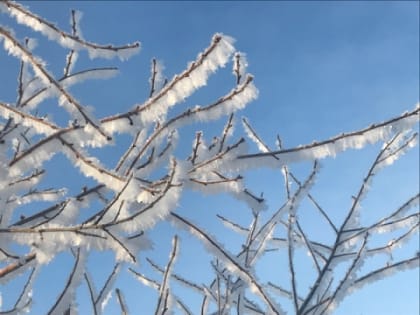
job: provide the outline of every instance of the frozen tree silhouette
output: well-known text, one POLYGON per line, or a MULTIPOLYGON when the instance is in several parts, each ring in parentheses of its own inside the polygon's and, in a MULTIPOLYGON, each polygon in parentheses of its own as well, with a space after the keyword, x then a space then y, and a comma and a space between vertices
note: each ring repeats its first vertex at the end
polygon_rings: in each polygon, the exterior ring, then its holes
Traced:
POLYGON ((169 80, 165 79, 160 61, 152 59, 149 98, 126 112, 99 118, 70 92, 70 87, 86 80, 112 77, 118 69, 112 67, 97 67, 74 72, 80 51, 86 51, 90 58, 127 59, 140 50, 139 42, 123 46, 101 45, 85 40, 80 29, 80 12, 71 11, 71 32, 66 32, 15 2, 0 1, 1 13, 69 50, 62 77, 56 77, 48 69, 48 63, 33 53, 35 41, 31 37, 21 40, 14 30, 1 24, 0 35, 4 49, 11 57, 20 60, 16 102, 0 102, 0 278, 3 290, 16 289, 15 280, 24 278, 15 301, 6 301, 1 314, 17 314, 30 311, 37 277, 62 252, 70 253, 74 265, 60 271, 68 275, 54 301, 48 301, 48 314, 69 314, 77 311, 76 291, 83 285, 89 293, 90 306, 82 306, 95 314, 104 313, 111 294, 125 314, 129 313, 122 288, 115 288, 114 283, 122 272, 127 272, 139 281, 157 291, 155 314, 183 313, 195 314, 188 299, 177 292, 175 284, 179 283, 202 297, 200 314, 285 314, 285 305, 292 305, 295 314, 329 314, 350 293, 378 279, 419 266, 419 253, 407 257, 393 256, 394 251, 419 232, 418 193, 368 224, 359 219, 362 209, 361 204, 377 174, 417 144, 418 136, 416 129, 419 117, 419 107, 384 122, 373 124, 367 128, 298 147, 284 148, 279 137, 276 148, 270 148, 246 119, 242 119, 243 137, 235 138, 233 131, 236 121, 235 113, 256 99, 258 92, 247 69, 245 54, 235 51, 233 38, 215 33, 210 43, 185 70, 169 80), (310 192, 320 168, 318 160, 352 149, 360 149, 372 143, 384 143, 360 184, 349 209, 341 209, 343 217, 337 222, 310 192), (150 277, 135 264, 140 254, 150 247, 149 232, 161 221, 171 222, 181 231, 186 231, 197 238, 212 255, 211 267, 214 272, 214 280, 207 284, 193 282, 178 272, 176 258, 183 244, 175 234, 167 265, 162 266, 148 258, 149 266, 156 271, 161 280, 150 277), (243 239, 241 250, 234 253, 223 244, 223 236, 213 234, 176 211, 181 194, 189 189, 213 194, 227 193, 247 205, 253 219, 246 226, 219 213, 218 218, 243 239), (285 181, 286 201, 274 209, 268 209, 264 197, 246 187, 247 170, 264 167, 281 170, 285 181), (43 188, 43 176, 49 172, 57 172, 49 161, 57 154, 63 154, 80 173, 96 182, 93 186, 80 185, 80 193, 71 197, 65 187, 43 188), (205 85, 209 77, 228 64, 232 64, 234 79, 231 91, 207 105, 193 106, 177 112, 171 111, 205 85), (181 141, 177 132, 186 126, 224 119, 226 123, 219 136, 209 141, 203 132, 197 131, 190 152, 179 153, 176 149, 181 141), (277 254, 287 259, 289 278, 277 282, 261 280, 256 269, 262 258, 277 254), (99 291, 87 263, 89 254, 110 249, 114 254, 115 268, 102 280, 99 291), (301 203, 309 202, 319 215, 319 224, 330 230, 332 239, 319 241, 315 231, 308 231, 302 223, 301 203), (120 134, 130 135, 131 142, 114 167, 107 167, 101 160, 100 149, 115 144, 120 134), (60 110, 65 110, 70 118, 67 127, 38 112, 38 106, 49 99, 54 100, 60 110), (304 161, 314 164, 306 178, 300 180, 291 169, 292 163, 304 161), (313 268, 305 283, 299 285, 302 251, 313 268), (362 264, 378 256, 390 257, 380 265, 362 264), (246 143, 254 143, 260 151, 252 153, 246 143))

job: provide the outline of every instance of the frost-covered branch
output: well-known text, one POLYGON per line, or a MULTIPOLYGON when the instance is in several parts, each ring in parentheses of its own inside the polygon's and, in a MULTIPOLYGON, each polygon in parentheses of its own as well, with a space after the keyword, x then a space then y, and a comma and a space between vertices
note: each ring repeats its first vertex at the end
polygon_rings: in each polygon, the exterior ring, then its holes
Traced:
POLYGON ((28 62, 32 67, 37 76, 39 76, 44 83, 53 87, 54 93, 58 93, 60 105, 66 108, 71 114, 75 115, 75 118, 81 120, 90 125, 99 132, 99 134, 109 140, 112 138, 104 132, 92 116, 91 117, 80 103, 69 93, 65 89, 45 68, 42 61, 33 56, 32 53, 21 44, 5 29, 0 26, 0 36, 2 36, 5 41, 5 47, 10 51, 8 52, 19 58, 28 62))
POLYGON ((349 149, 360 149, 368 144, 372 144, 376 142, 385 140, 391 135, 406 130, 410 130, 419 120, 420 107, 416 106, 414 110, 406 112, 401 115, 378 124, 373 124, 366 128, 356 131, 339 135, 326 140, 282 150, 250 154, 246 154, 238 156, 238 160, 243 161, 255 159, 260 162, 264 161, 268 165, 272 165, 271 160, 267 158, 276 156, 282 164, 287 164, 293 162, 304 161, 324 158, 330 156, 335 156, 339 153, 349 149))
POLYGON ((217 257, 226 264, 227 268, 233 272, 239 277, 246 281, 250 288, 258 294, 267 304, 270 310, 274 314, 284 314, 282 310, 279 307, 265 291, 264 289, 244 267, 230 254, 223 248, 220 244, 216 243, 214 239, 190 222, 182 217, 175 213, 171 212, 171 219, 177 224, 181 227, 185 228, 198 237, 203 240, 204 244, 209 247, 209 249, 213 251, 216 257, 217 257))
POLYGON ((162 315, 166 313, 171 307, 170 303, 169 288, 169 280, 171 276, 172 270, 172 266, 178 254, 178 238, 176 235, 173 240, 172 249, 169 260, 164 272, 163 277, 162 284, 160 285, 158 303, 155 312, 156 315, 162 314, 162 315))
MULTIPOLYGON (((325 314, 331 312, 344 297, 367 284, 397 272, 419 267, 419 256, 399 255, 396 249, 412 243, 419 230, 419 191, 413 192, 390 213, 381 208, 380 218, 367 223, 359 219, 364 201, 377 174, 386 166, 390 166, 418 143, 419 107, 381 123, 309 144, 285 149, 279 136, 274 150, 259 135, 246 118, 242 119, 243 131, 235 128, 239 112, 258 98, 258 92, 252 75, 247 72, 248 62, 245 53, 236 51, 233 38, 220 33, 215 34, 207 47, 180 72, 167 81, 163 73, 163 62, 153 58, 150 67, 150 90, 146 91, 146 99, 137 101, 125 112, 95 117, 91 108, 73 94, 73 86, 92 79, 107 79, 117 74, 117 67, 98 64, 75 70, 87 57, 125 60, 140 50, 139 42, 122 46, 100 45, 84 39, 79 11, 71 9, 69 32, 65 31, 16 2, 0 0, 0 14, 11 17, 0 26, 0 37, 5 52, 16 59, 16 92, 11 101, 0 101, 0 281, 6 290, 18 290, 10 303, 8 295, 0 296, 0 314, 13 314, 37 311, 39 296, 35 291, 40 272, 49 272, 50 264, 60 257, 72 262, 72 267, 62 269, 68 276, 41 313, 68 314, 75 312, 78 303, 77 294, 87 289, 87 305, 95 315, 106 313, 109 299, 125 314, 129 314, 130 298, 126 291, 115 286, 127 270, 141 283, 156 293, 155 314, 168 314, 177 309, 184 314, 283 314, 290 309, 297 314, 325 314), (320 170, 318 159, 335 156, 348 149, 360 149, 377 142, 385 143, 368 171, 346 212, 334 213, 311 189, 320 170), (174 223, 165 233, 177 235, 180 228, 197 239, 210 254, 209 264, 195 266, 212 274, 208 282, 189 278, 175 262, 180 244, 178 236, 174 237, 166 268, 146 257, 145 259, 162 280, 157 280, 142 271, 144 251, 161 247, 161 240, 149 240, 162 220, 174 223), (239 244, 224 244, 229 238, 221 230, 213 231, 211 211, 203 212, 203 224, 188 220, 192 204, 188 198, 191 191, 205 196, 205 202, 211 203, 214 193, 225 197, 215 216, 228 230, 238 236, 239 244), (189 99, 198 90, 212 88, 211 75, 216 77, 230 64, 227 71, 235 80, 222 92, 216 92, 210 103, 189 99), (110 262, 112 267, 99 281, 90 259, 103 251, 111 251, 114 255, 110 262), (263 176, 253 183, 251 170, 272 167, 284 180, 284 193, 263 176), (63 65, 57 77, 50 67, 48 44, 65 48, 63 65), (265 261, 270 258, 283 260, 288 278, 264 275, 265 261), (314 165, 303 181, 294 169, 294 163, 308 161, 314 165), (194 309, 185 294, 174 284, 179 284, 201 298, 201 305, 194 309), (387 264, 361 268, 362 262, 381 256, 389 257, 387 264), (215 121, 226 122, 215 135, 204 132, 206 123, 215 121), (314 208, 320 222, 307 222, 307 208, 314 208), (309 287, 303 285, 301 271, 306 262, 313 267, 304 278, 309 287), (42 50, 35 47, 36 39, 44 37, 50 40, 42 50), (57 105, 49 114, 42 114, 46 102, 57 105), (227 207, 237 207, 236 202, 242 203, 235 215, 227 214, 227 207), (324 228, 333 235, 324 239, 317 234, 324 228), (248 141, 256 144, 259 153, 250 153, 248 141), (74 182, 65 175, 77 171, 79 178, 74 182), (69 117, 66 127, 60 123, 61 113, 69 117), (112 152, 116 162, 111 166, 106 152, 112 152), (62 153, 70 164, 64 164, 55 156, 62 153), (265 198, 274 191, 276 204, 265 198), (27 31, 36 38, 20 36, 27 31), (242 204, 250 213, 243 214, 242 204)), ((197 248, 185 246, 182 255, 196 255, 197 248)))
POLYGON ((103 58, 112 58, 117 56, 121 59, 126 59, 138 52, 141 43, 137 42, 123 46, 100 45, 85 41, 77 35, 77 32, 73 31, 73 34, 66 33, 53 24, 40 17, 13 1, 2 1, 0 4, 0 11, 4 11, 17 20, 17 22, 25 25, 36 31, 40 32, 51 40, 55 41, 64 47, 74 50, 86 49, 88 52, 90 57, 94 58, 98 57, 103 58))

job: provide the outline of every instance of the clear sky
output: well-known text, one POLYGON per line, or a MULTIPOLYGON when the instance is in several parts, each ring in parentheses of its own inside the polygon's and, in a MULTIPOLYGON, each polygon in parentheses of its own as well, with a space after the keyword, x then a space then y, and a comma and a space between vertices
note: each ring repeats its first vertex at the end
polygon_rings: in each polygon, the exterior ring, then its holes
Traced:
MULTIPOLYGON (((413 1, 218 1, 147 2, 139 1, 25 1, 26 5, 36 13, 69 31, 69 9, 77 9, 84 13, 81 26, 85 39, 99 43, 125 44, 139 40, 142 46, 140 53, 124 63, 117 61, 89 61, 86 56, 81 56, 79 67, 86 65, 117 65, 121 71, 118 77, 108 81, 90 82, 82 88, 75 88, 74 92, 79 99, 95 108, 95 113, 100 117, 124 111, 147 98, 150 59, 154 57, 164 62, 166 75, 170 78, 185 68, 209 43, 214 33, 220 32, 236 38, 236 49, 246 53, 249 65, 248 71, 254 75, 260 97, 242 113, 272 148, 277 134, 281 135, 286 147, 322 140, 344 132, 355 130, 398 115, 406 110, 411 110, 419 100, 419 1, 413 1)), ((414 270, 381 282, 348 298, 336 312, 341 315, 356 314, 397 314, 418 315, 419 272, 414 270)), ((355 193, 375 153, 369 147, 365 152, 350 153, 338 158, 324 161, 319 184, 314 190, 329 210, 343 212, 350 203, 350 196, 355 193)), ((400 161, 369 205, 377 210, 390 204, 394 207, 418 189, 418 148, 400 161)), ((224 205, 239 208, 223 210, 232 217, 245 212, 244 221, 249 223, 250 216, 246 209, 223 197, 215 198, 214 204, 206 204, 200 196, 190 194, 182 200, 179 211, 199 222, 208 211, 212 215, 224 205)), ((273 178, 271 172, 262 171, 251 175, 253 179, 250 186, 265 193, 273 210, 279 206, 284 195, 280 173, 273 178)), ((13 102, 15 98, 16 80, 4 77, 4 73, 17 73, 17 62, 0 50, 0 81, 0 100, 13 102)), ((233 84, 224 75, 219 81, 216 75, 200 93, 192 98, 190 102, 204 102, 217 98, 230 90, 233 84)), ((164 224, 156 228, 157 251, 149 255, 163 263, 167 260, 170 248, 169 241, 173 231, 164 224)), ((49 45, 47 51, 42 47, 44 41, 40 40, 36 52, 47 61, 49 70, 59 76, 64 65, 63 54, 49 45)), ((180 270, 186 276, 199 277, 197 265, 208 257, 198 255, 188 262, 189 254, 181 255, 190 240, 181 240, 180 270)), ((119 284, 130 301, 136 305, 136 297, 143 296, 147 300, 149 290, 129 280, 127 275, 119 284)), ((17 26, 2 14, 0 21, 30 36, 34 36, 21 26, 17 26)), ((112 165, 117 157, 112 155, 112 150, 106 151, 105 164, 112 165)), ((224 229, 214 221, 213 233, 221 233, 224 229)), ((76 188, 77 175, 68 174, 76 188)), ((220 131, 210 128, 209 139, 220 131)), ((57 180, 62 174, 51 175, 51 181, 57 180)), ((155 303, 146 302, 151 311, 155 303)), ((44 285, 52 279, 45 276, 44 285)), ((274 262, 270 267, 274 271, 277 267, 274 262)), ((60 264, 54 264, 53 268, 61 269, 60 264)), ((54 114, 57 119, 61 119, 59 112, 54 114)), ((256 152, 257 148, 251 146, 251 151, 256 152)), ((191 241, 192 248, 199 247, 191 241)), ((143 315, 152 312, 145 309, 143 315)))

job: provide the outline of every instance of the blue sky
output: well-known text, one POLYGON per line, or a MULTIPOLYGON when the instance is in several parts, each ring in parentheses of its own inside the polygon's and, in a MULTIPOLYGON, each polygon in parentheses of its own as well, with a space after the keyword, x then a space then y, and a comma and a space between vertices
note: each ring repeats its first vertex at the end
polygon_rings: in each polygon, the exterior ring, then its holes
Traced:
MULTIPOLYGON (((412 109, 419 100, 419 3, 415 1, 307 1, 216 1, 184 2, 74 1, 31 1, 24 3, 36 13, 68 30, 69 10, 74 8, 83 12, 82 29, 85 39, 100 43, 124 44, 139 40, 142 46, 140 53, 124 63, 117 61, 89 61, 86 55, 81 57, 79 67, 90 65, 116 65, 122 70, 117 78, 106 81, 90 82, 73 90, 77 98, 94 107, 99 117, 126 110, 148 97, 149 60, 154 57, 164 62, 166 75, 170 78, 185 68, 186 64, 208 45, 214 33, 221 32, 236 38, 236 49, 246 53, 249 64, 248 71, 255 76, 255 83, 260 92, 258 100, 249 105, 243 113, 269 145, 274 146, 276 135, 280 134, 286 147, 304 144, 368 126, 412 109)), ((418 313, 418 270, 386 280, 348 298, 336 314, 401 314, 414 315, 418 313)), ((337 158, 324 161, 318 185, 314 191, 328 210, 340 211, 350 204, 350 195, 354 194, 378 148, 377 146, 358 152, 346 153, 337 158)), ((412 193, 418 190, 418 150, 416 149, 400 161, 373 193, 369 206, 380 211, 381 207, 394 206, 412 193)), ((208 213, 214 214, 223 204, 229 206, 224 211, 245 221, 250 219, 247 209, 222 196, 214 199, 214 204, 206 204, 198 194, 188 194, 181 203, 179 211, 199 221, 208 213)), ((258 189, 266 184, 263 190, 273 208, 278 208, 284 195, 280 173, 273 176, 272 171, 263 170, 251 173, 250 186, 258 189)), ((17 73, 17 62, 0 51, 0 81, 0 100, 12 102, 15 98, 16 80, 7 79, 4 73, 17 73)), ((222 74, 211 79, 208 86, 191 98, 191 102, 205 102, 215 99, 231 89, 234 78, 222 74)), ((63 50, 40 39, 36 52, 48 62, 48 69, 59 77, 64 65, 63 50)), ((157 251, 151 254, 156 259, 165 262, 169 253, 169 241, 173 231, 163 223, 156 228, 157 251)), ((194 257, 197 261, 187 261, 191 255, 182 256, 183 244, 191 244, 185 234, 181 246, 180 267, 184 262, 184 275, 194 274, 192 268, 208 257, 194 257)), ((125 294, 134 303, 141 287, 127 278, 125 284, 134 287, 125 294)), ((0 21, 31 37, 35 35, 0 14, 0 21)), ((222 124, 212 124, 208 131, 208 139, 219 132, 222 124)), ((115 164, 114 148, 105 153, 105 163, 115 164)), ((76 187, 77 175, 68 173, 70 184, 76 187)), ((211 227, 217 234, 224 230, 215 221, 211 227)), ((303 165, 296 165, 296 173, 308 169, 303 165)), ((60 174, 51 175, 51 181, 59 180, 60 174)), ((59 112, 54 112, 54 117, 65 120, 59 112)), ((184 148, 189 148, 192 142, 187 142, 184 148)), ((237 241, 232 235, 232 245, 237 241)), ((60 262, 55 265, 60 270, 60 262)))

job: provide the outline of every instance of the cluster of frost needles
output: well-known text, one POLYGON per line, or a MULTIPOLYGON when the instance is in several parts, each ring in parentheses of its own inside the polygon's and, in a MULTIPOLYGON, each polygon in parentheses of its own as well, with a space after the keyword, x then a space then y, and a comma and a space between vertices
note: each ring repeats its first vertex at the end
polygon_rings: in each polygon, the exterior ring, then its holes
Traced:
POLYGON ((34 53, 35 39, 20 40, 12 29, 0 24, 0 42, 10 57, 19 59, 17 97, 14 103, 0 101, 0 282, 5 290, 24 275, 25 280, 15 301, 0 300, 0 314, 21 314, 31 310, 38 275, 62 252, 69 253, 74 265, 68 270, 60 270, 68 276, 61 289, 49 303, 47 314, 73 314, 80 308, 75 297, 79 286, 88 287, 91 313, 98 314, 106 312, 108 300, 115 299, 123 314, 129 313, 123 289, 114 286, 119 274, 126 272, 157 292, 155 314, 198 314, 183 297, 176 292, 174 283, 179 283, 202 297, 200 314, 285 314, 287 305, 291 305, 295 314, 330 314, 350 292, 396 272, 418 267, 419 253, 397 260, 391 260, 368 271, 362 268, 365 261, 375 256, 389 256, 417 233, 419 225, 418 193, 370 225, 364 226, 359 219, 362 204, 376 175, 417 144, 418 136, 415 129, 419 119, 419 107, 388 120, 354 132, 344 133, 329 139, 291 148, 282 148, 280 138, 276 149, 269 148, 247 119, 242 119, 243 137, 235 138, 236 113, 258 98, 258 91, 248 73, 246 55, 235 50, 233 38, 222 34, 215 34, 207 47, 180 73, 168 80, 164 77, 162 63, 152 59, 149 97, 125 112, 99 118, 70 92, 70 87, 86 80, 112 77, 118 70, 112 66, 74 71, 80 52, 85 51, 90 58, 128 59, 140 50, 140 43, 117 46, 96 44, 84 38, 80 29, 81 12, 71 11, 71 32, 66 32, 15 2, 1 0, 0 14, 5 15, 68 50, 62 77, 57 78, 48 69, 48 63, 34 53), (310 192, 320 169, 318 160, 334 156, 348 149, 359 149, 380 141, 383 145, 367 172, 342 222, 336 223, 310 192), (167 266, 161 266, 149 258, 149 264, 161 280, 147 276, 136 263, 140 254, 150 247, 149 232, 162 220, 172 223, 176 228, 197 238, 212 255, 211 267, 214 272, 214 280, 207 284, 193 282, 176 270, 177 257, 182 247, 180 236, 174 236, 167 266), (243 237, 241 251, 234 253, 223 245, 223 237, 214 235, 177 211, 180 197, 188 189, 212 194, 228 193, 249 208, 253 218, 247 227, 221 214, 217 216, 228 229, 243 237), (276 209, 268 209, 263 197, 246 187, 247 170, 263 167, 281 170, 285 180, 286 201, 276 209), (60 153, 84 176, 97 182, 92 186, 81 185, 80 193, 71 196, 65 188, 41 188, 45 174, 53 171, 47 162, 60 153), (197 90, 206 86, 209 77, 229 64, 233 68, 232 90, 208 104, 191 106, 174 114, 173 108, 183 103, 197 90), (179 157, 175 149, 181 140, 177 133, 182 127, 224 119, 226 123, 219 136, 208 142, 203 132, 197 130, 190 153, 179 157), (257 266, 262 257, 272 252, 281 252, 287 260, 289 278, 277 283, 258 279, 257 266), (317 241, 302 225, 300 206, 303 200, 311 202, 325 225, 334 235, 330 243, 317 241), (86 262, 92 252, 113 251, 115 265, 98 290, 86 262), (113 144, 120 134, 130 135, 131 141, 114 167, 107 167, 94 152, 113 144), (68 125, 63 127, 49 117, 39 116, 37 108, 48 99, 55 99, 58 107, 71 117, 68 125), (297 254, 300 250, 306 252, 315 272, 308 287, 298 285, 297 254), (289 165, 300 161, 314 163, 306 179, 297 179, 289 165), (27 215, 18 215, 20 207, 27 204, 44 205, 27 215), (371 244, 370 239, 377 234, 391 235, 383 244, 371 244), (250 152, 247 143, 255 143, 259 152, 250 152), (100 203, 99 210, 91 205, 100 203))

